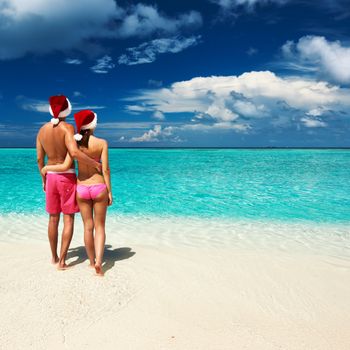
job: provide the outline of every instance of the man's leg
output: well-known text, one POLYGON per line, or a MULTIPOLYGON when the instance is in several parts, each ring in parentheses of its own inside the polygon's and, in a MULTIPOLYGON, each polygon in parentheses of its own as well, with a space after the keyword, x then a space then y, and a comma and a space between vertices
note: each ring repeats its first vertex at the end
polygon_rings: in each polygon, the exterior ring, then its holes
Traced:
POLYGON ((68 267, 65 262, 69 246, 73 235, 74 223, 74 214, 64 214, 64 225, 62 235, 61 248, 58 268, 61 269, 65 269, 68 267))
POLYGON ((49 218, 48 231, 48 237, 49 239, 52 256, 52 264, 56 264, 59 260, 57 253, 58 235, 58 229, 60 217, 60 214, 50 214, 49 218))

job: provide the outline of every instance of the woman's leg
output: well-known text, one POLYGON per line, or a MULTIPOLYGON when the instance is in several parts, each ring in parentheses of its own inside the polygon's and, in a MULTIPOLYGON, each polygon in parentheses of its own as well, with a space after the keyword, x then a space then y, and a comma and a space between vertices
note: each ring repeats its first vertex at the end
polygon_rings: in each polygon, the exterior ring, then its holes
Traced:
POLYGON ((95 262, 95 254, 94 241, 93 232, 94 228, 93 211, 93 202, 90 200, 86 200, 81 198, 77 194, 77 200, 81 215, 83 220, 84 226, 84 241, 87 254, 90 262, 90 266, 94 268, 95 262))
POLYGON ((94 214, 95 239, 95 253, 96 257, 95 270, 98 275, 103 276, 102 266, 104 250, 105 240, 105 224, 106 214, 108 203, 108 194, 106 190, 105 190, 95 198, 93 202, 94 214))

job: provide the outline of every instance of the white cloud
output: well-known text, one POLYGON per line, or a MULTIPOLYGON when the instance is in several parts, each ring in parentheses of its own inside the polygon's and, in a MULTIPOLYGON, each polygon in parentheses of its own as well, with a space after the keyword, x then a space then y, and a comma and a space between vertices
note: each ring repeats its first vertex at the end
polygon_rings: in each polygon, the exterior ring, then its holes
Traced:
POLYGON ((343 20, 349 17, 350 14, 349 9, 349 0, 320 0, 316 1, 296 0, 207 0, 210 2, 218 5, 221 11, 221 16, 226 17, 232 15, 237 16, 242 10, 249 13, 253 12, 257 8, 270 5, 281 6, 290 4, 303 5, 303 10, 310 11, 322 7, 331 16, 337 15, 334 18, 337 20, 343 20))
POLYGON ((0 59, 11 59, 21 57, 29 53, 44 54, 54 51, 64 51, 74 49, 84 52, 101 53, 102 48, 96 39, 111 39, 124 38, 133 36, 142 37, 155 33, 175 34, 184 27, 200 26, 202 22, 200 14, 194 11, 181 14, 175 18, 169 17, 159 12, 155 6, 139 4, 122 8, 113 0, 50 0, 33 0, 29 1, 17 0, 0 0, 0 59))
POLYGON ((95 65, 89 68, 95 73, 100 74, 105 74, 109 72, 109 70, 113 69, 115 66, 111 57, 107 55, 106 55, 101 58, 97 60, 95 65))
POLYGON ((234 108, 237 113, 242 116, 247 117, 254 118, 265 117, 267 113, 267 107, 263 104, 257 104, 253 102, 248 99, 245 99, 243 95, 235 95, 238 97, 233 103, 234 108))
POLYGON ((122 37, 138 36, 140 37, 147 36, 155 32, 166 33, 175 33, 184 27, 196 27, 202 25, 202 16, 196 11, 191 11, 187 13, 179 15, 177 18, 170 18, 160 13, 155 6, 147 5, 140 3, 128 9, 126 16, 123 18, 123 22, 118 30, 118 35, 122 37))
POLYGON ((73 105, 72 103, 72 110, 80 110, 84 109, 95 110, 99 110, 107 108, 105 107, 107 106, 95 105, 79 105, 74 103, 73 105))
MULTIPOLYGON (((25 97, 26 96, 17 96, 16 100, 20 106, 23 110, 32 111, 42 113, 49 113, 49 103, 43 100, 39 100, 25 97)), ((80 110, 84 109, 97 110, 106 108, 105 106, 97 105, 80 105, 75 103, 70 100, 72 104, 72 110, 80 110)))
POLYGON ((250 56, 252 56, 257 54, 258 53, 258 49, 254 48, 255 47, 251 47, 245 52, 250 56))
POLYGON ((25 102, 24 101, 21 105, 21 108, 28 111, 33 111, 43 113, 49 113, 49 105, 47 102, 41 101, 30 100, 25 102))
POLYGON ((282 47, 282 52, 287 61, 287 67, 298 70, 315 70, 319 75, 329 79, 338 83, 350 84, 350 46, 343 45, 340 41, 328 41, 325 37, 319 36, 304 36, 297 41, 299 42, 287 41, 282 47))
POLYGON ((66 58, 64 62, 67 64, 75 65, 79 65, 82 64, 82 61, 78 59, 70 58, 66 58))
POLYGON ((219 121, 228 122, 228 121, 232 121, 239 118, 239 115, 234 112, 228 108, 225 107, 225 101, 223 100, 218 100, 209 105, 209 106, 205 111, 204 113, 219 121))
POLYGON ((36 126, 25 124, 10 124, 6 123, 8 124, 0 124, 0 136, 5 139, 12 138, 24 140, 25 139, 33 139, 33 134, 34 136, 38 129, 36 126))
POLYGON ((126 49, 127 53, 120 56, 118 60, 118 64, 134 65, 154 62, 159 54, 170 53, 177 53, 182 51, 192 46, 197 45, 200 39, 200 36, 193 36, 186 38, 181 37, 165 38, 157 39, 147 42, 143 43, 136 47, 128 48, 126 49))
POLYGON ((0 0, 0 59, 8 59, 21 57, 28 53, 35 53, 44 54, 56 50, 62 51, 78 47, 82 52, 85 40, 92 38, 107 37, 114 35, 107 26, 111 20, 122 17, 123 12, 116 4, 113 0, 92 0, 88 1, 78 0, 74 1, 66 0, 53 0, 49 1, 43 0, 21 1, 23 0, 0 0))
POLYGON ((248 123, 230 122, 215 122, 213 123, 206 124, 202 123, 184 124, 178 127, 174 127, 173 129, 175 130, 184 131, 199 131, 203 132, 220 131, 229 131, 231 130, 244 133, 250 131, 251 127, 248 123))
MULTIPOLYGON (((241 123, 223 122, 207 124, 201 123, 181 123, 177 122, 163 126, 159 124, 151 126, 140 136, 134 136, 132 131, 139 128, 134 128, 131 122, 129 126, 125 124, 125 131, 129 131, 130 137, 124 135, 119 138, 119 141, 128 142, 167 142, 178 143, 184 141, 183 137, 194 132, 197 133, 209 133, 213 132, 220 133, 226 133, 232 131, 243 133, 247 133, 251 128, 249 124, 245 123, 241 123)), ((143 125, 140 125, 140 129, 144 129, 143 125)))
POLYGON ((239 76, 222 76, 200 77, 174 83, 168 88, 153 89, 144 90, 137 96, 127 99, 129 103, 128 109, 136 109, 140 112, 154 112, 158 111, 164 114, 175 113, 189 113, 189 118, 195 123, 193 128, 200 128, 196 123, 213 125, 221 123, 238 131, 252 131, 256 128, 263 128, 275 126, 282 127, 298 124, 301 117, 314 116, 321 111, 326 114, 331 110, 333 114, 340 114, 350 109, 350 89, 342 88, 320 81, 298 77, 280 77, 269 71, 255 72, 246 72, 239 76))
POLYGON ((149 122, 99 122, 98 125, 99 129, 111 129, 115 130, 122 129, 146 129, 151 128, 153 127, 153 123, 149 122))
POLYGON ((77 91, 74 91, 73 94, 74 97, 84 97, 84 96, 81 92, 77 91))
MULTIPOLYGON (((194 113, 198 112, 205 113, 212 104, 225 106, 232 111, 244 114, 249 110, 251 115, 253 110, 267 110, 271 102, 284 101, 293 108, 307 110, 318 107, 319 105, 350 104, 348 97, 349 89, 333 86, 325 82, 295 77, 280 77, 269 71, 263 71, 257 72, 253 71, 244 73, 239 76, 223 76, 197 77, 190 80, 173 83, 169 88, 165 88, 153 90, 145 90, 138 96, 127 99, 142 103, 137 105, 140 111, 157 110, 167 113, 186 112, 194 113), (242 107, 245 102, 246 112, 242 107)), ((213 119, 225 119, 225 116, 218 115, 217 110, 213 119)))
POLYGON ((301 120, 304 124, 307 127, 312 128, 321 127, 325 127, 328 125, 325 122, 317 119, 303 117, 301 120))
POLYGON ((151 86, 158 87, 158 88, 162 86, 163 84, 163 82, 158 80, 150 79, 149 78, 148 83, 151 86))
POLYGON ((164 120, 165 118, 164 113, 163 113, 160 111, 155 111, 152 116, 154 119, 159 120, 164 120))
POLYGON ((169 127, 162 128, 162 126, 160 125, 155 125, 154 128, 149 130, 139 137, 132 137, 129 142, 157 142, 166 140, 171 141, 167 138, 173 134, 173 127, 169 126, 169 127))
MULTIPOLYGON (((283 5, 290 3, 294 3, 299 2, 294 0, 209 0, 209 1, 218 5, 224 10, 229 10, 236 9, 240 7, 243 7, 248 10, 252 10, 258 6, 265 6, 270 4, 283 5)), ((316 2, 309 1, 311 2, 309 4, 305 0, 303 4, 309 5, 315 4, 317 6, 322 6, 334 12, 343 12, 345 19, 349 15, 347 11, 348 7, 348 0, 320 0, 316 2)), ((303 1, 298 1, 301 3, 303 1)))
POLYGON ((313 109, 312 109, 305 114, 309 116, 316 117, 320 116, 325 112, 325 108, 321 106, 313 109))
POLYGON ((249 10, 253 10, 255 6, 260 5, 275 4, 273 3, 282 5, 288 2, 290 0, 209 0, 212 2, 217 4, 224 10, 230 10, 235 9, 239 7, 244 7, 249 10))
POLYGON ((144 106, 134 105, 128 105, 127 104, 126 109, 130 114, 139 114, 145 111, 145 107, 144 106))

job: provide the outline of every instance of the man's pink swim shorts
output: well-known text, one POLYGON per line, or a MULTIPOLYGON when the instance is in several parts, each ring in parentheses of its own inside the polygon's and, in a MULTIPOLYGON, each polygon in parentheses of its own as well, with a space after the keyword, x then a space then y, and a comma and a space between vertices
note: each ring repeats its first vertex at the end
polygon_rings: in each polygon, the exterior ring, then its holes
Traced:
POLYGON ((70 172, 64 173, 60 173, 48 172, 46 176, 46 211, 50 214, 57 214, 62 212, 64 214, 73 214, 79 212, 79 210, 76 199, 76 177, 75 173, 70 172))

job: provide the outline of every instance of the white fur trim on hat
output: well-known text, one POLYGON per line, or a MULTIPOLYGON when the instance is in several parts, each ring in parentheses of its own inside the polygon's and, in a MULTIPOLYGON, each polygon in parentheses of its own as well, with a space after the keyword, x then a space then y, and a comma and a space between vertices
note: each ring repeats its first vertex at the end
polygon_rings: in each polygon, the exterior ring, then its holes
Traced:
POLYGON ((81 141, 81 140, 83 137, 83 135, 82 135, 78 133, 79 134, 75 134, 74 137, 74 139, 77 141, 81 141))
POLYGON ((57 118, 53 118, 52 117, 51 122, 53 125, 57 125, 59 123, 59 119, 57 118))
POLYGON ((94 113, 94 118, 89 124, 85 125, 82 126, 81 129, 82 130, 92 129, 96 128, 97 124, 97 115, 98 114, 94 113))
POLYGON ((72 111, 72 107, 70 102, 68 98, 66 98, 67 102, 68 102, 68 106, 65 110, 61 111, 59 115, 58 114, 58 118, 64 118, 68 116, 71 112, 72 111))

